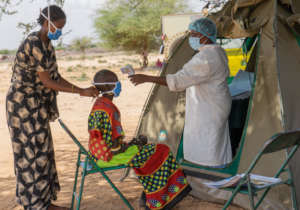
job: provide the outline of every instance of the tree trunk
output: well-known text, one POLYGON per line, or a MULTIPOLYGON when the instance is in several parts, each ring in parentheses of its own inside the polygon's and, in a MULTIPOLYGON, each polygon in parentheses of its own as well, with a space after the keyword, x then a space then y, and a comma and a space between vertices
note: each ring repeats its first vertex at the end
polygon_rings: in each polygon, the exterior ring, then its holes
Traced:
POLYGON ((146 68, 148 65, 148 54, 145 50, 142 54, 142 59, 143 65, 142 63, 142 68, 146 68))
POLYGON ((144 41, 144 44, 142 54, 142 68, 146 68, 148 65, 148 43, 147 36, 144 41))

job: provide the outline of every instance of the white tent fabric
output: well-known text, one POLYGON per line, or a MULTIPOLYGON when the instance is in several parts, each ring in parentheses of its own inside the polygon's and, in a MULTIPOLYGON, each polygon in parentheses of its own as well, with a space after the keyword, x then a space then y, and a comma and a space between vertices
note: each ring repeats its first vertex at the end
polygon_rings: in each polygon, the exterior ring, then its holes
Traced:
MULTIPOLYGON (((238 172, 243 172, 249 165, 265 141, 276 133, 300 128, 300 113, 298 109, 300 105, 300 61, 298 57, 300 53, 300 36, 297 43, 295 35, 300 31, 300 21, 299 17, 300 9, 300 0, 283 0, 279 1, 269 0, 232 0, 227 3, 222 11, 208 16, 217 23, 219 37, 236 38, 252 37, 257 34, 261 35, 256 47, 255 58, 250 60, 249 66, 254 67, 256 72, 256 82, 249 111, 245 138, 241 157, 238 168, 238 172)), ((184 93, 170 93, 166 87, 154 86, 147 101, 136 133, 148 135, 151 141, 157 142, 160 131, 167 131, 167 140, 163 142, 169 145, 176 155, 184 124, 184 93)), ((187 40, 180 42, 186 37, 184 36, 171 47, 171 52, 167 64, 160 74, 163 75, 176 72, 194 55, 194 51, 188 46, 187 40)), ((277 187, 272 189, 261 209, 289 209, 291 202, 289 187, 277 187)), ((274 155, 269 155, 257 166, 255 173, 268 176, 273 175, 285 158, 285 152, 274 155)), ((300 151, 298 151, 290 164, 295 182, 298 207, 300 207, 300 167, 299 163, 300 151)), ((242 202, 243 198, 235 199, 241 205, 247 207, 248 203, 242 202)), ((200 190, 196 191, 203 196, 207 193, 200 190)), ((207 200, 211 194, 217 195, 216 191, 208 194, 207 200)), ((220 199, 227 198, 222 195, 220 199)))

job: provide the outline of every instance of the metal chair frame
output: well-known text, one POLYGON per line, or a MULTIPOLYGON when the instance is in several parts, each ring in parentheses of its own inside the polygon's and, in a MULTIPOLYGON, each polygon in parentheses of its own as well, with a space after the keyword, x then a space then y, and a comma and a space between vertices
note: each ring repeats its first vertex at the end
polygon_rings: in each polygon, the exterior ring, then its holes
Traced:
POLYGON ((232 191, 232 194, 228 201, 224 204, 223 210, 227 209, 235 197, 238 193, 247 194, 249 198, 251 209, 257 209, 264 199, 272 187, 283 184, 288 185, 291 189, 292 206, 294 210, 298 210, 296 199, 296 195, 294 183, 291 173, 290 169, 288 168, 288 164, 291 159, 298 149, 300 144, 300 131, 296 130, 277 134, 265 143, 263 147, 260 151, 256 156, 245 173, 245 174, 241 179, 238 184, 235 188, 221 188, 227 190, 232 191), (273 184, 269 184, 261 188, 256 188, 251 184, 250 175, 256 165, 263 155, 281 151, 286 149, 287 156, 285 161, 281 165, 279 169, 273 177, 278 178, 283 172, 288 173, 288 178, 278 183, 273 184), (254 198, 259 191, 264 191, 256 203, 254 202, 254 198), (246 189, 242 187, 246 185, 246 189))
POLYGON ((119 196, 129 209, 133 210, 134 209, 127 199, 125 197, 110 179, 105 172, 115 170, 128 168, 127 167, 126 165, 122 165, 102 168, 97 165, 90 157, 88 153, 88 152, 79 141, 72 133, 69 129, 63 122, 60 118, 58 120, 61 126, 71 138, 74 142, 79 148, 77 158, 76 166, 75 177, 72 194, 71 210, 74 210, 74 204, 76 199, 77 202, 75 208, 77 210, 81 209, 80 208, 84 186, 84 182, 87 175, 98 173, 100 173, 103 177, 110 185, 113 189, 119 196), (79 173, 79 169, 81 165, 82 167, 81 180, 79 191, 79 196, 77 193, 77 182, 79 173), (88 169, 88 165, 92 165, 92 169, 88 169), (84 161, 81 161, 82 157, 84 158, 84 161), (82 165, 83 162, 83 167, 82 165))

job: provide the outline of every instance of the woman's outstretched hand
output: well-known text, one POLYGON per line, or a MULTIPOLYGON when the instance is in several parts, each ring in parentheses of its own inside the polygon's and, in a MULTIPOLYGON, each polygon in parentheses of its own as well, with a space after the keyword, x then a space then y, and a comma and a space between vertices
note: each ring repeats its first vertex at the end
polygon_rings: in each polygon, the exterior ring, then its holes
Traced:
POLYGON ((149 76, 142 74, 134 74, 136 75, 132 75, 128 77, 132 83, 136 86, 143 83, 147 82, 151 82, 149 80, 149 76))
POLYGON ((80 92, 80 96, 95 97, 97 97, 99 95, 99 91, 94 87, 92 85, 91 87, 82 89, 80 92))

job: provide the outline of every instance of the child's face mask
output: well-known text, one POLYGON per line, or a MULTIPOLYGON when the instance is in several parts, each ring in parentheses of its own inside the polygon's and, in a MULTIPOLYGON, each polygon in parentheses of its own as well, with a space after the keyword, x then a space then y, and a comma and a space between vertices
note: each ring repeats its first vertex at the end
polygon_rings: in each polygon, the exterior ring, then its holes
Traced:
POLYGON ((113 93, 114 95, 114 97, 118 97, 120 94, 122 89, 121 88, 121 84, 118 80, 117 82, 110 82, 96 83, 94 82, 91 84, 96 85, 115 85, 115 88, 114 86, 113 90, 102 92, 102 94, 104 94, 113 93))

